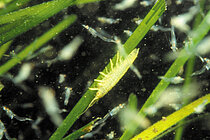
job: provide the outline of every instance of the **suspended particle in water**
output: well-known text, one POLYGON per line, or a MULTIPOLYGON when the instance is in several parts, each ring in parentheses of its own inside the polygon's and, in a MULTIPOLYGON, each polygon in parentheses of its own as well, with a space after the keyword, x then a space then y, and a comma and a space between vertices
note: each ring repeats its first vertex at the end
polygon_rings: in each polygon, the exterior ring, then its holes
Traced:
POLYGON ((159 31, 168 32, 166 31, 171 31, 171 28, 166 28, 158 25, 154 25, 150 28, 151 31, 155 31, 155 32, 159 31))
POLYGON ((178 5, 182 4, 183 0, 177 0, 174 2, 178 5))
POLYGON ((115 133, 116 132, 112 131, 106 135, 108 139, 109 140, 110 140, 114 139, 115 133))
POLYGON ((39 137, 41 136, 41 131, 39 126, 38 125, 42 122, 43 118, 39 116, 38 116, 36 120, 32 123, 31 128, 35 130, 36 135, 39 137))
POLYGON ((169 82, 173 84, 179 84, 183 82, 184 80, 185 79, 179 76, 173 77, 168 78, 163 76, 159 76, 158 78, 164 80, 164 81, 169 82))
POLYGON ((66 77, 66 74, 59 74, 59 82, 58 80, 59 84, 60 84, 64 82, 66 77))
POLYGON ((136 23, 138 25, 140 25, 143 20, 144 19, 142 19, 138 17, 137 18, 133 18, 132 21, 136 23))
POLYGON ((163 116, 162 119, 164 121, 168 120, 167 119, 167 118, 163 116))
POLYGON ((130 67, 130 68, 136 75, 139 79, 142 79, 142 74, 141 76, 140 72, 134 64, 133 63, 130 67))
POLYGON ((140 2, 140 6, 141 5, 145 7, 153 5, 154 0, 144 0, 140 2))
POLYGON ((175 27, 181 31, 184 32, 188 32, 190 29, 190 27, 187 23, 192 20, 195 15, 199 12, 199 10, 197 6, 194 6, 190 8, 189 11, 189 12, 176 16, 172 17, 171 20, 171 25, 175 27))
POLYGON ((200 42, 196 48, 196 53, 198 53, 200 55, 204 55, 209 53, 210 51, 210 43, 209 45, 210 40, 210 36, 205 37, 201 42, 200 42))
POLYGON ((156 113, 157 113, 158 109, 159 108, 155 107, 155 105, 152 105, 144 109, 144 112, 148 114, 148 115, 152 115, 156 113))
POLYGON ((129 8, 133 7, 135 3, 137 0, 122 0, 122 2, 116 4, 113 8, 116 10, 121 10, 122 11, 129 8))
POLYGON ((165 91, 164 90, 161 94, 160 98, 152 105, 144 109, 146 110, 144 110, 147 114, 151 115, 155 114, 159 109, 163 107, 167 107, 171 105, 172 104, 177 104, 181 102, 182 100, 182 96, 180 88, 176 87, 169 87, 171 88, 167 88, 165 91))
POLYGON ((19 72, 17 76, 15 76, 13 80, 15 84, 16 83, 17 84, 22 82, 28 78, 29 77, 34 66, 34 65, 30 63, 26 63, 22 65, 19 72))
POLYGON ((206 104, 207 105, 208 100, 206 100, 208 99, 204 100, 201 104, 194 108, 195 113, 199 114, 203 112, 205 109, 206 104))
POLYGON ((150 123, 149 119, 142 115, 138 114, 138 112, 130 109, 128 108, 124 109, 119 115, 120 119, 120 121, 124 127, 125 125, 127 129, 132 129, 134 126, 135 125, 142 128, 146 128, 151 125, 151 121, 150 123))
POLYGON ((60 110, 57 102, 55 97, 55 93, 53 89, 48 87, 39 87, 38 92, 38 94, 42 100, 44 107, 47 113, 50 117, 52 122, 57 126, 59 126, 62 122, 63 120, 61 115, 59 114, 60 110))
POLYGON ((68 44, 61 50, 58 52, 58 60, 63 61, 70 60, 76 53, 79 48, 79 47, 83 42, 83 41, 82 37, 78 36, 76 37, 68 44))
POLYGON ((125 30, 122 32, 126 33, 126 35, 130 37, 133 33, 133 32, 129 30, 125 30))
POLYGON ((32 103, 25 103, 20 106, 23 108, 33 108, 34 106, 34 104, 32 103))

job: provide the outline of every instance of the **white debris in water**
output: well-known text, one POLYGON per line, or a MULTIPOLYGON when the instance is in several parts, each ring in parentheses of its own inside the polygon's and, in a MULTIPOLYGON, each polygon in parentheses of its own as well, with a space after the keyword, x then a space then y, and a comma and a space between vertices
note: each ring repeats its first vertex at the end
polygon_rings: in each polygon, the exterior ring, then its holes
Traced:
POLYGON ((177 28, 181 31, 186 32, 190 31, 190 27, 187 23, 192 20, 195 15, 199 12, 199 8, 196 6, 194 6, 190 8, 189 11, 189 12, 176 16, 172 17, 171 21, 171 25, 172 25, 177 28))
POLYGON ((177 57, 178 58, 180 54, 180 52, 178 49, 176 52, 172 51, 171 53, 171 51, 165 54, 164 59, 165 63, 166 62, 174 61, 177 57))
POLYGON ((76 53, 76 52, 81 44, 83 43, 83 41, 82 37, 78 36, 76 37, 68 44, 60 51, 59 50, 58 56, 58 60, 63 61, 70 60, 76 53))
POLYGON ((112 131, 106 135, 108 139, 109 140, 110 140, 114 139, 115 133, 116 132, 112 131))
POLYGON ((138 17, 137 18, 133 18, 132 21, 136 23, 138 25, 140 25, 143 20, 144 19, 142 19, 138 17))
POLYGON ((146 110, 152 110, 149 108, 153 107, 151 108, 155 108, 156 111, 161 108, 164 107, 169 106, 171 104, 175 104, 179 103, 182 99, 181 93, 182 93, 180 89, 178 88, 167 88, 161 95, 161 96, 157 102, 153 105, 152 105, 147 109, 144 111, 148 113, 148 114, 152 113, 152 114, 157 112, 153 111, 155 112, 149 112, 146 110))
POLYGON ((197 95, 199 94, 198 85, 198 84, 193 83, 186 88, 189 89, 187 93, 183 92, 179 87, 170 87, 166 89, 166 90, 162 92, 160 97, 157 101, 157 102, 150 106, 146 108, 145 108, 144 112, 148 114, 148 115, 152 115, 156 113, 160 108, 165 107, 171 107, 177 110, 182 106, 182 101, 187 100, 189 100, 193 98, 197 95))
POLYGON ((145 7, 153 5, 154 0, 142 0, 144 1, 140 1, 140 5, 144 6, 145 7))
POLYGON ((59 126, 62 122, 63 121, 62 117, 59 113, 60 110, 57 102, 55 97, 55 93, 53 89, 48 87, 39 87, 38 92, 39 90, 38 94, 42 100, 44 106, 47 113, 50 117, 53 123, 57 126, 59 126))
POLYGON ((38 129, 38 126, 43 119, 42 117, 38 116, 36 120, 33 122, 31 127, 34 129, 38 129))
POLYGON ((59 74, 59 82, 58 80, 59 84, 60 84, 64 82, 66 77, 66 74, 59 74))
POLYGON ((42 121, 44 118, 43 118, 39 116, 38 116, 36 120, 32 123, 31 128, 35 130, 36 135, 39 137, 41 136, 41 131, 39 127, 39 125, 42 121))
POLYGON ((184 80, 185 79, 179 76, 173 77, 168 78, 163 76, 159 76, 158 78, 164 80, 164 81, 169 82, 173 84, 179 84, 183 82, 184 80))
POLYGON ((32 103, 25 103, 20 106, 23 108, 33 108, 34 106, 34 104, 32 103))
POLYGON ((134 124, 135 124, 139 127, 144 128, 146 128, 151 125, 151 122, 147 118, 143 116, 138 114, 139 113, 133 110, 131 110, 127 108, 125 109, 120 113, 119 118, 120 116, 120 121, 124 127, 125 126, 128 129, 132 129, 134 124))
POLYGON ((56 58, 49 60, 48 60, 44 63, 47 63, 48 67, 54 63, 58 62, 59 61, 66 61, 72 59, 76 53, 80 46, 83 42, 83 41, 82 37, 78 36, 76 37, 68 44, 61 50, 58 52, 58 56, 56 58))
POLYGON ((201 104, 194 108, 195 113, 199 114, 203 112, 205 109, 206 104, 207 105, 208 100, 206 100, 208 99, 204 100, 201 104))
POLYGON ((115 11, 116 10, 120 10, 123 11, 123 10, 133 7, 131 6, 135 6, 134 5, 137 0, 121 0, 123 1, 119 3, 114 6, 115 11))
POLYGON ((210 51, 210 36, 205 37, 201 42, 200 42, 196 48, 196 52, 200 55, 204 55, 209 53, 210 51))
POLYGON ((178 5, 182 4, 183 0, 177 0, 174 2, 178 5))
POLYGON ((16 83, 17 84, 22 82, 27 79, 30 75, 33 68, 33 64, 29 63, 24 63, 21 67, 19 72, 17 76, 15 76, 13 80, 15 84, 16 83))
POLYGON ((126 35, 130 37, 133 33, 132 31, 128 30, 124 30, 124 33, 126 33, 126 35))
POLYGON ((155 105, 152 105, 148 107, 143 111, 150 115, 152 115, 156 113, 157 113, 158 109, 155 105))
POLYGON ((159 31, 168 32, 166 31, 171 31, 171 28, 168 28, 157 25, 153 25, 150 29, 151 31, 155 31, 155 32, 159 31))
POLYGON ((136 75, 139 79, 142 79, 142 74, 141 76, 140 72, 134 64, 133 63, 130 67, 130 68, 136 75))

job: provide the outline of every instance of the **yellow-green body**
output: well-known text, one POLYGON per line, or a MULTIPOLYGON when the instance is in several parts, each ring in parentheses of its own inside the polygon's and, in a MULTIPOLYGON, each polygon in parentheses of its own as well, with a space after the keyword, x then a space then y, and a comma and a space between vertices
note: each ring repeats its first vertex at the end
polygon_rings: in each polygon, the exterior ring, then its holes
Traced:
POLYGON ((134 49, 130 54, 123 59, 122 58, 119 53, 118 51, 117 55, 115 67, 114 65, 113 67, 113 63, 111 59, 110 60, 110 64, 111 64, 110 68, 110 72, 106 71, 106 74, 102 72, 99 73, 102 75, 103 75, 103 79, 100 80, 96 79, 94 80, 98 82, 98 83, 96 88, 88 88, 91 90, 97 90, 96 96, 95 97, 91 102, 88 108, 90 107, 97 101, 105 95, 114 87, 127 71, 131 65, 132 65, 138 54, 139 50, 140 49, 134 49))

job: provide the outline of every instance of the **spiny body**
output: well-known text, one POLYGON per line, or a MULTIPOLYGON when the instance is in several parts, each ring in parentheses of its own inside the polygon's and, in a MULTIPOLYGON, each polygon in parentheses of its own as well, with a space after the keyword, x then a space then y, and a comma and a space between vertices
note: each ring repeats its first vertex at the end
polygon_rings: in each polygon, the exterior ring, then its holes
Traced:
POLYGON ((98 72, 104 77, 100 80, 96 79, 94 81, 98 82, 96 88, 88 88, 91 90, 97 90, 97 92, 95 98, 92 100, 87 109, 90 107, 101 98, 105 95, 114 87, 127 71, 131 65, 132 65, 138 54, 139 50, 140 49, 134 49, 124 60, 120 55, 118 51, 117 54, 115 67, 111 59, 110 60, 110 69, 109 73, 106 67, 105 69, 105 73, 101 72, 98 72))

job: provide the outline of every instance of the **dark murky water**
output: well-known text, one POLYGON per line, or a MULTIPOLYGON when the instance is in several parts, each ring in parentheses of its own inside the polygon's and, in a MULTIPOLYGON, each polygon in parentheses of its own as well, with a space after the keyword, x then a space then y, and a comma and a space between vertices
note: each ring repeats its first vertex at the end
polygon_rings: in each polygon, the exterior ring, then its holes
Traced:
MULTIPOLYGON (((14 83, 6 78, 1 78, 1 82, 6 86, 1 92, 0 99, 1 106, 6 106, 19 116, 24 116, 36 120, 39 116, 43 119, 38 126, 38 130, 32 129, 32 123, 28 121, 21 122, 15 119, 10 119, 2 109, 0 110, 1 120, 4 124, 10 136, 19 139, 48 139, 51 134, 55 131, 56 127, 51 121, 44 108, 41 100, 38 94, 38 87, 43 86, 51 87, 55 91, 57 101, 61 110, 66 108, 67 112, 60 113, 64 119, 85 92, 88 86, 98 75, 98 72, 103 70, 109 60, 116 52, 116 45, 113 43, 106 42, 97 37, 93 37, 86 29, 82 27, 82 24, 95 28, 100 28, 107 32, 110 36, 118 36, 124 44, 128 37, 123 30, 129 30, 133 31, 137 26, 133 20, 138 17, 143 19, 150 10, 152 6, 145 7, 139 4, 139 1, 131 8, 121 11, 114 10, 113 6, 121 0, 100 2, 99 3, 87 4, 79 7, 74 6, 66 9, 56 15, 38 26, 18 37, 14 41, 9 51, 13 50, 17 53, 19 48, 25 47, 36 38, 52 27, 65 17, 65 15, 74 14, 78 15, 78 20, 70 27, 60 34, 46 45, 51 45, 53 49, 31 60, 22 62, 24 63, 28 62, 35 64, 29 77, 19 85, 14 83), (77 35, 80 35, 84 40, 73 58, 68 61, 60 61, 48 66, 45 64, 40 64, 41 61, 45 62, 56 57, 59 51, 77 35), (120 22, 116 24, 103 24, 98 21, 97 17, 121 18, 120 22), (64 106, 64 97, 63 93, 66 86, 72 88, 73 92, 70 97, 68 105, 64 106), (65 80, 61 85, 59 82, 59 74, 66 74, 65 80), (23 104, 30 103, 28 107, 24 108, 23 104)), ((110 110, 121 103, 127 102, 129 94, 133 93, 137 95, 139 104, 138 105, 139 109, 146 100, 159 81, 158 76, 164 75, 169 68, 172 62, 166 62, 163 57, 168 53, 173 51, 170 48, 171 32, 156 31, 149 31, 145 37, 138 46, 140 49, 139 55, 134 64, 140 72, 142 76, 141 81, 130 69, 115 87, 104 97, 84 114, 73 126, 69 132, 76 130, 91 121, 93 117, 102 117, 110 110)), ((183 139, 210 139, 210 124, 206 125, 209 119, 203 119, 186 126, 184 133, 183 139)), ((179 5, 173 1, 167 8, 166 12, 162 16, 162 23, 158 22, 155 24, 167 28, 171 27, 170 23, 171 17, 187 12, 190 7, 194 5, 190 0, 184 2, 179 5)), ((116 132, 115 138, 121 137, 123 130, 120 124, 118 116, 109 119, 100 132, 90 139, 107 139, 106 135, 112 131, 116 132)), ((208 71, 199 76, 196 76, 196 80, 200 85, 199 91, 201 96, 209 93, 209 71, 208 71)), ((152 123, 158 120, 163 116, 173 112, 175 110, 165 108, 160 110, 158 115, 150 118, 152 123)), ((177 42, 177 47, 181 48, 185 39, 186 35, 178 30, 175 31, 177 42)), ((18 65, 8 72, 13 76, 17 75, 22 65, 18 65)), ((196 58, 195 69, 198 70, 203 66, 198 58, 196 58)), ((172 132, 162 139, 173 139, 175 133, 172 132)), ((0 63, 4 63, 9 58, 3 58, 0 63)), ((209 106, 207 106, 206 112, 209 112, 209 106)), ((180 76, 184 77, 184 74, 180 76)))

